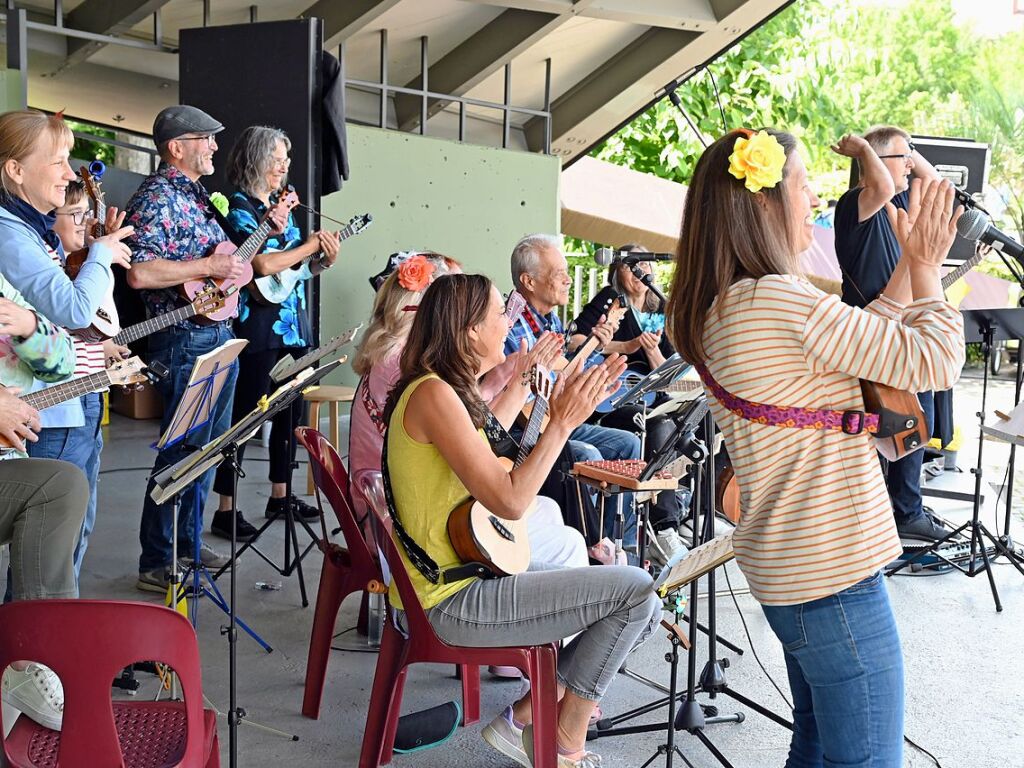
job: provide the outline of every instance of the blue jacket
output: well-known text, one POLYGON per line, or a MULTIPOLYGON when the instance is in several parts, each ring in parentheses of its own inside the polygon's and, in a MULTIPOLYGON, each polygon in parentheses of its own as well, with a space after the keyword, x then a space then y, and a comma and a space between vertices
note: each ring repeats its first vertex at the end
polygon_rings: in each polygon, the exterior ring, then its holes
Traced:
MULTIPOLYGON (((0 206, 0 272, 34 309, 54 323, 65 328, 81 328, 88 327, 105 294, 108 283, 113 279, 111 268, 113 253, 107 246, 94 244, 75 281, 70 280, 63 271, 55 265, 43 240, 29 225, 0 206)), ((43 427, 73 427, 85 425, 80 399, 76 399, 46 409, 40 414, 43 427)), ((46 383, 36 379, 32 386, 32 391, 46 387, 46 383)))

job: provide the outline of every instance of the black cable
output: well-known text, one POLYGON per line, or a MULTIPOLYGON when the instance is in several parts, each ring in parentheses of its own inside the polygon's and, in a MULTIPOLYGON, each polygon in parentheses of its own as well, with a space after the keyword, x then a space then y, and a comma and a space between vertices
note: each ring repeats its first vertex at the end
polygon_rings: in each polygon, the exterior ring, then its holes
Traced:
MULTIPOLYGON (((731 584, 727 567, 723 567, 727 585, 735 607, 740 618, 751 652, 765 676, 773 685, 787 705, 792 709, 793 706, 776 682, 768 672, 759 657, 751 637, 746 621, 731 584)), ((941 764, 934 754, 915 742, 909 737, 904 735, 904 740, 910 745, 932 759, 938 768, 942 768, 941 764)))
POLYGON ((719 90, 714 76, 709 67, 704 67, 711 81, 715 96, 721 115, 723 127, 723 135, 729 131, 729 128, 719 90))

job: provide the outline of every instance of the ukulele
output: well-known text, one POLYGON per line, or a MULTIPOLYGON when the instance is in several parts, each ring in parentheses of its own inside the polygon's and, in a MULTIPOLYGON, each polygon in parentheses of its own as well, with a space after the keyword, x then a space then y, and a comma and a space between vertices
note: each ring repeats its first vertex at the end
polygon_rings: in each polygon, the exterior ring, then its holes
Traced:
POLYGON ((128 327, 121 330, 113 339, 118 344, 124 346, 144 337, 201 314, 207 316, 222 309, 225 305, 225 296, 218 290, 207 288, 200 292, 189 304, 177 309, 128 327))
MULTIPOLYGON (((527 521, 534 508, 534 501, 519 520, 510 520, 496 516, 477 500, 471 497, 453 509, 448 518, 447 531, 454 550, 463 563, 480 563, 497 577, 526 572, 530 562, 530 547, 527 534, 527 521)), ((502 456, 498 460, 509 472, 524 461, 538 441, 541 431, 541 422, 546 412, 553 385, 547 369, 535 364, 531 370, 531 388, 535 396, 534 406, 520 443, 520 449, 514 463, 502 456)))
MULTIPOLYGON (((18 398, 39 411, 89 393, 101 391, 111 386, 129 386, 143 383, 149 380, 146 367, 141 358, 134 357, 118 362, 103 371, 78 378, 21 396, 18 398)), ((13 445, 0 435, 0 453, 12 451, 13 445)))
MULTIPOLYGON (((265 305, 280 304, 291 294, 295 286, 300 280, 301 267, 320 257, 322 253, 318 252, 295 264, 276 273, 256 277, 249 286, 250 293, 256 300, 265 305)), ((337 233, 340 242, 364 231, 373 221, 372 216, 369 213, 353 217, 346 226, 337 233)))
MULTIPOLYGON (((179 291, 191 302, 203 291, 212 288, 219 290, 225 296, 224 308, 203 316, 213 322, 229 320, 236 314, 240 289, 250 283, 253 278, 252 259, 257 254, 273 228, 273 222, 269 213, 256 230, 246 238, 242 245, 236 248, 230 240, 223 241, 206 253, 207 257, 222 254, 236 255, 243 267, 243 273, 237 278, 207 278, 189 281, 179 287, 179 291)), ((288 192, 280 198, 271 209, 275 211, 279 209, 289 212, 300 203, 295 192, 288 192)))
MULTIPOLYGON (((116 336, 121 330, 116 306, 114 302, 114 281, 111 280, 89 327, 76 335, 87 341, 96 342, 116 336)), ((90 201, 90 216, 96 220, 91 229, 90 235, 95 238, 100 237, 105 233, 103 223, 106 219, 106 210, 105 199, 98 176, 91 173, 87 166, 80 166, 79 173, 90 201)), ((89 253, 90 248, 86 247, 66 254, 64 268, 69 278, 75 280, 89 253)))

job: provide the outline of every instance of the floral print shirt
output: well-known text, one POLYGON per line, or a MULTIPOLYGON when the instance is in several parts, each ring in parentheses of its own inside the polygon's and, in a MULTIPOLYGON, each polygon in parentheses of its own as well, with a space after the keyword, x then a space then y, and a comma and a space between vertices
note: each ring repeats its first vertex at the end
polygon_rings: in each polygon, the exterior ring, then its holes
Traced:
MULTIPOLYGON (((310 323, 307 309, 306 282, 312 275, 307 264, 298 268, 302 278, 284 301, 276 305, 265 305, 252 298, 249 289, 243 289, 240 295, 238 319, 235 330, 238 337, 249 340, 248 352, 287 348, 304 348, 311 345, 310 323)), ((230 207, 226 219, 228 234, 234 243, 239 244, 258 227, 267 210, 267 206, 257 199, 236 190, 229 198, 230 207)), ((304 240, 293 218, 289 213, 288 224, 283 233, 268 238, 261 252, 290 250, 301 244, 304 240)), ((276 196, 272 196, 271 203, 276 202, 276 196)))
MULTIPOLYGON (((162 161, 156 173, 145 179, 126 205, 127 223, 135 228, 133 235, 125 241, 131 249, 133 263, 150 261, 160 258, 171 260, 192 260, 205 257, 209 251, 219 243, 228 239, 216 218, 206 190, 200 183, 191 180, 177 168, 162 161)), ((186 302, 175 287, 140 291, 150 317, 158 316, 184 305, 186 302)))

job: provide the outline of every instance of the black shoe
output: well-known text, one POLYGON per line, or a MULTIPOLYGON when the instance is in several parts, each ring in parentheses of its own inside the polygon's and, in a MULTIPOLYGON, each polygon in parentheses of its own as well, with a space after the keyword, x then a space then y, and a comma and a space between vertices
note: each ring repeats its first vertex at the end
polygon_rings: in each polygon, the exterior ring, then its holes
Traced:
MULTIPOLYGON (((214 515, 211 527, 211 533, 222 538, 231 539, 231 511, 218 511, 214 515)), ((257 529, 243 517, 241 510, 237 510, 237 516, 236 537, 238 542, 249 542, 257 536, 257 529)))
POLYGON ((949 532, 946 528, 936 523, 930 515, 925 514, 909 523, 897 523, 897 531, 900 538, 921 541, 937 541, 945 537, 949 532))
MULTIPOLYGON (((292 511, 295 519, 300 519, 306 522, 313 522, 319 520, 320 516, 319 509, 308 504, 292 494, 290 497, 292 511)), ((284 514, 287 501, 285 497, 277 498, 271 497, 268 501, 265 513, 265 517, 270 518, 276 516, 280 516, 284 514)))

